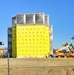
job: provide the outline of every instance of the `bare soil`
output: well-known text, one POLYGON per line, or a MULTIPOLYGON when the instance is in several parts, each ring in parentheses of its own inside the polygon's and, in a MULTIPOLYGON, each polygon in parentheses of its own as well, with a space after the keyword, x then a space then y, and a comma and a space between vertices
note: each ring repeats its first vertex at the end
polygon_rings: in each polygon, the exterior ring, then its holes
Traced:
MULTIPOLYGON (((9 61, 10 59, 9 63, 10 61, 10 75, 74 75, 74 58, 10 58, 9 61)), ((8 59, 6 58, 1 58, 0 61, 0 75, 8 75, 8 59)))

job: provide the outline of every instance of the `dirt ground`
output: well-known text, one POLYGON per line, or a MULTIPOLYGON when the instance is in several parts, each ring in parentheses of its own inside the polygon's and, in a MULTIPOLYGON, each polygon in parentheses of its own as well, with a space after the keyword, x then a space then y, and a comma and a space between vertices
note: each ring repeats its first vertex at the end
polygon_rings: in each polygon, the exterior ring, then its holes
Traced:
MULTIPOLYGON (((10 72, 9 70, 10 75, 74 75, 74 58, 10 58, 9 61, 10 59, 9 63, 10 67, 9 66, 10 70, 9 68, 10 72)), ((8 75, 8 59, 6 58, 3 59, 2 57, 0 60, 0 75, 8 75)))

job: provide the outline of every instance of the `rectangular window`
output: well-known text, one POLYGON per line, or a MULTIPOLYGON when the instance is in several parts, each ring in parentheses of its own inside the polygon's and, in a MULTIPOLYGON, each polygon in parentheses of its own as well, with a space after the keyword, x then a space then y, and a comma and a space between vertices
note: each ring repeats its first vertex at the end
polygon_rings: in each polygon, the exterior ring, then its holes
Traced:
POLYGON ((12 17, 12 26, 14 27, 16 24, 16 16, 12 17))
POLYGON ((33 20, 33 14, 27 14, 26 17, 26 24, 33 24, 34 23, 33 20))
POLYGON ((17 22, 17 24, 24 24, 24 14, 20 14, 16 16, 17 22))
POLYGON ((35 17, 36 23, 41 24, 43 24, 43 14, 35 14, 35 17))

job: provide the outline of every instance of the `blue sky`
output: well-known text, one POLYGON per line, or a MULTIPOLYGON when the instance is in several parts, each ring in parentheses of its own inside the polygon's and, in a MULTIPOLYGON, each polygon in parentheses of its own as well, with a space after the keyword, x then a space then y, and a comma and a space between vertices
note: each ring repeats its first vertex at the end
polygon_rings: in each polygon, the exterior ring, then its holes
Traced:
POLYGON ((53 32, 54 36, 54 48, 60 48, 62 43, 69 42, 71 37, 74 35, 74 0, 0 0, 0 41, 4 41, 2 42, 6 45, 2 46, 5 47, 7 46, 7 28, 12 25, 11 17, 17 14, 18 13, 26 13, 43 12, 50 15, 50 24, 53 25, 53 30, 54 28, 53 32))

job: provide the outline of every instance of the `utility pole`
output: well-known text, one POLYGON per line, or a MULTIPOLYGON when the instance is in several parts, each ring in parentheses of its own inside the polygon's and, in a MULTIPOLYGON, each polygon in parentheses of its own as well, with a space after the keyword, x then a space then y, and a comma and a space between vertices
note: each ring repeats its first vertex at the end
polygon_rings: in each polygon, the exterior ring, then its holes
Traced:
POLYGON ((9 50, 8 52, 8 75, 10 75, 10 70, 9 59, 9 50))

